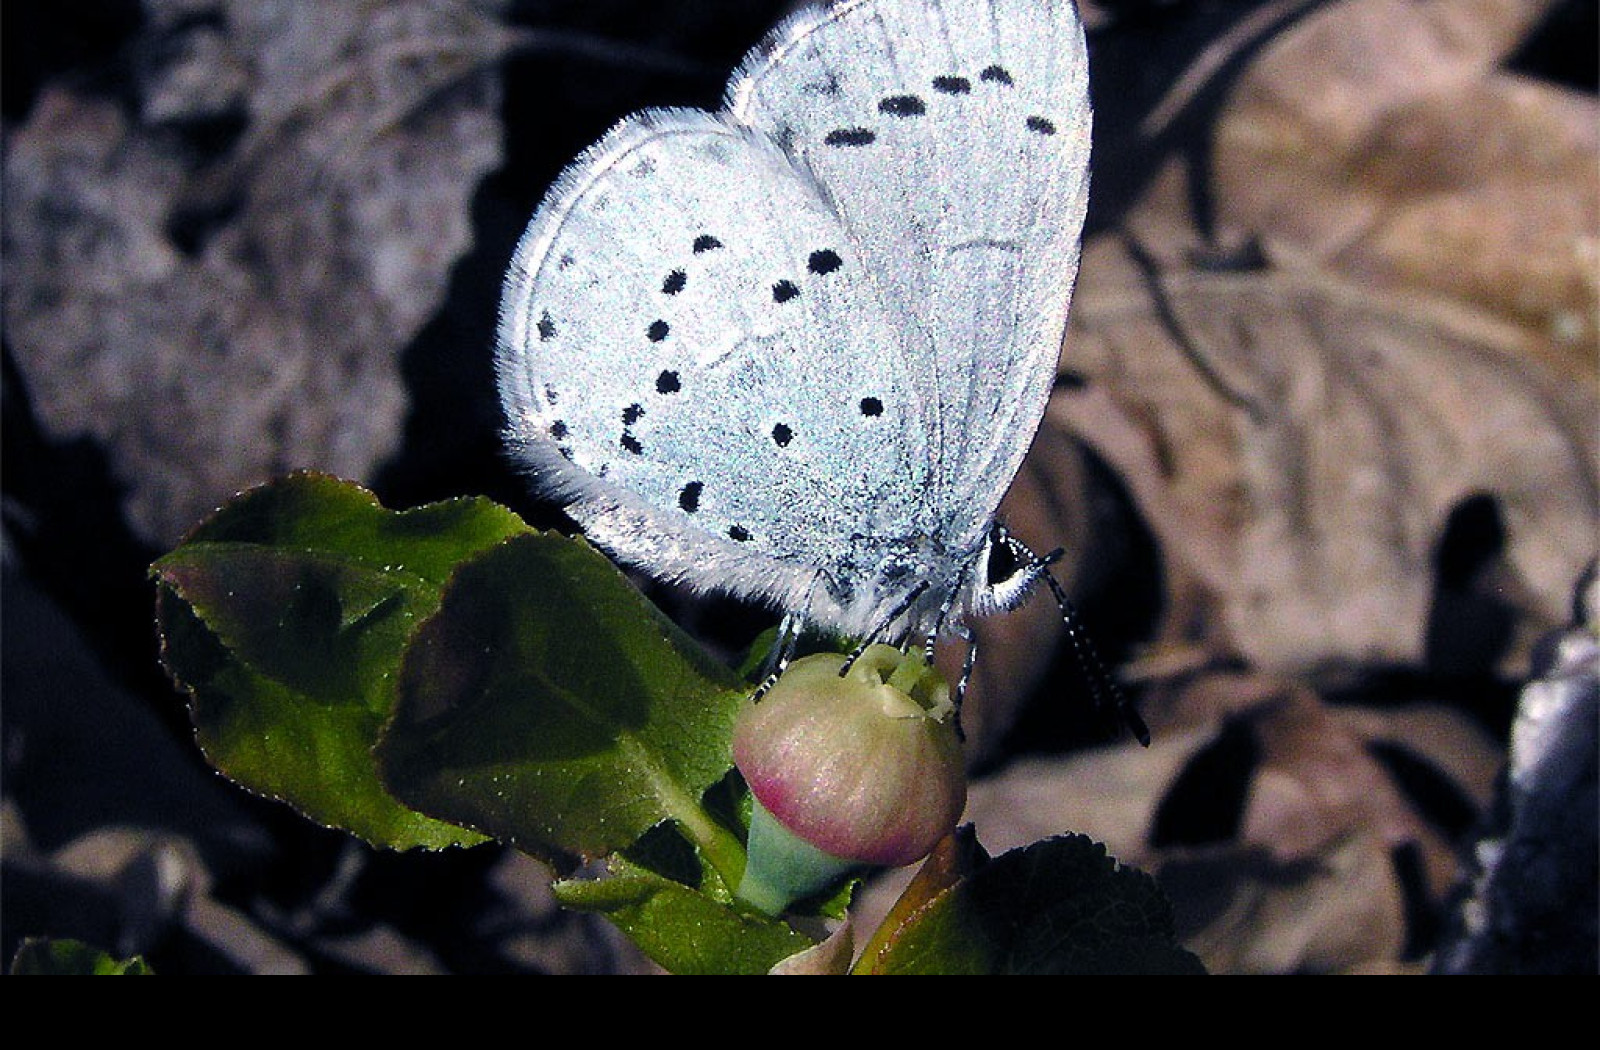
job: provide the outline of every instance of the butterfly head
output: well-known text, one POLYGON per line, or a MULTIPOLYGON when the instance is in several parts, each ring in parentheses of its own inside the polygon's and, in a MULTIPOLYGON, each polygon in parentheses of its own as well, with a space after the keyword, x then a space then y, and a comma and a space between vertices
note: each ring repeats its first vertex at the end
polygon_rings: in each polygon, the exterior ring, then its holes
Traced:
POLYGON ((871 612, 863 623, 873 629, 870 637, 891 636, 890 625, 899 622, 909 636, 924 635, 931 637, 947 629, 956 630, 967 618, 1013 609, 1024 600, 1055 558, 1040 558, 997 521, 988 526, 980 543, 965 554, 925 535, 886 551, 869 577, 874 583, 863 604, 871 612))
POLYGON ((1053 558, 1040 558, 998 522, 993 522, 990 527, 973 569, 972 588, 968 604, 970 611, 977 615, 1012 609, 1021 604, 1045 572, 1053 558))

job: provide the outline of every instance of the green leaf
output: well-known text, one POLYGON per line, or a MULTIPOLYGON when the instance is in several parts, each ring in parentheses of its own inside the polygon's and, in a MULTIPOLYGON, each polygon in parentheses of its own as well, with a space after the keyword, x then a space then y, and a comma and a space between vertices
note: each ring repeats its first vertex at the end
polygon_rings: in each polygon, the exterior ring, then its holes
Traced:
POLYGON ((198 742, 213 765, 249 789, 287 802, 311 819, 390 848, 439 848, 483 842, 483 836, 415 812, 392 798, 381 783, 372 749, 393 708, 401 655, 417 627, 437 609, 444 584, 461 562, 529 529, 513 512, 483 499, 451 500, 404 512, 388 511, 359 486, 323 475, 298 474, 241 495, 200 526, 181 547, 154 564, 164 663, 188 694, 198 742))
POLYGON ((75 940, 63 939, 27 938, 21 945, 13 958, 10 973, 14 975, 154 975, 153 971, 141 957, 136 956, 126 960, 118 960, 107 953, 75 940))
POLYGON ((730 671, 714 661, 647 602, 612 564, 585 542, 537 534, 517 538, 463 567, 446 592, 440 611, 419 632, 404 661, 396 717, 379 749, 390 789, 417 809, 490 833, 560 867, 621 850, 663 819, 675 821, 730 883, 742 872, 743 848, 701 805, 702 793, 729 770, 731 726, 746 691, 730 671))
POLYGON ((674 974, 764 974, 781 961, 817 943, 778 919, 746 913, 659 875, 620 860, 613 862, 613 873, 605 878, 561 881, 555 884, 557 899, 569 908, 603 914, 657 963, 674 974))
POLYGON ((857 972, 884 974, 1007 974, 1204 973, 1198 959, 1175 944, 1170 904, 1149 875, 1118 864, 1099 843, 1079 834, 1045 840, 986 861, 979 856, 972 871, 957 876, 920 904, 895 918, 903 924, 863 958, 857 972))

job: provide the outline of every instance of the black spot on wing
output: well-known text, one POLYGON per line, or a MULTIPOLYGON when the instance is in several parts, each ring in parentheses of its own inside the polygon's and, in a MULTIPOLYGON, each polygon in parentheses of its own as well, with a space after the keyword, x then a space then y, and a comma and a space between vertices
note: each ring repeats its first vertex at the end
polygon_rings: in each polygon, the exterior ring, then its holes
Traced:
POLYGON ((889 115, 900 117, 920 116, 926 114, 926 105, 922 99, 915 95, 905 94, 886 97, 879 101, 878 108, 879 112, 889 115))
POLYGON ((840 269, 843 264, 841 257, 831 249, 823 249, 812 252, 808 260, 808 268, 812 274, 823 275, 832 273, 840 269))
POLYGON ((823 140, 825 145, 837 147, 859 147, 868 145, 874 142, 876 138, 875 133, 869 129, 860 127, 836 129, 828 133, 823 140))

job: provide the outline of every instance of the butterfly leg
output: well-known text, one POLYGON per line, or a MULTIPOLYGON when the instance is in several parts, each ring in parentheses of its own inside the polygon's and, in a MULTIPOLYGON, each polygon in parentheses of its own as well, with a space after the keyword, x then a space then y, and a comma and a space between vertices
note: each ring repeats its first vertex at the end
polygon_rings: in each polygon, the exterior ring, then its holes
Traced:
POLYGON ((765 674, 752 696, 752 702, 759 702, 773 686, 792 660, 804 627, 804 619, 799 613, 787 612, 780 622, 777 636, 765 660, 765 674))
POLYGON ((938 636, 950 621, 950 615, 956 600, 956 596, 961 592, 971 563, 963 566, 947 596, 941 605, 933 626, 926 637, 924 645, 924 658, 926 663, 932 666, 935 656, 935 645, 938 636))
MULTIPOLYGON (((951 623, 951 630, 967 647, 960 675, 957 682, 953 696, 953 720, 958 739, 965 741, 965 735, 961 720, 961 714, 964 697, 977 661, 978 643, 976 636, 967 624, 958 620, 951 623)), ((929 663, 932 659, 931 645, 930 641, 929 654, 929 663)))
POLYGON ((907 612, 929 587, 929 583, 925 580, 918 583, 890 612, 886 617, 863 638, 851 652, 839 673, 840 677, 844 677, 859 658, 878 638, 885 634, 894 621, 907 612))

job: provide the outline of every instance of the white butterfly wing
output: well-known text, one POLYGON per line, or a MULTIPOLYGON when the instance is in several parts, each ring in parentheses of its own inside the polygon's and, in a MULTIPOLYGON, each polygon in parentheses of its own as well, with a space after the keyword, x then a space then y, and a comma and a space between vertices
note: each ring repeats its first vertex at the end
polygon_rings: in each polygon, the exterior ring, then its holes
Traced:
POLYGON ((908 390, 901 339, 864 269, 869 263, 810 180, 766 138, 701 111, 654 111, 627 119, 575 163, 554 186, 524 235, 507 278, 496 364, 513 448, 546 494, 563 499, 594 542, 660 577, 771 600, 790 610, 844 601, 874 552, 874 516, 927 488, 924 404, 908 390), (813 592, 821 569, 827 576, 820 595, 813 592))
POLYGON ((856 0, 803 12, 778 29, 729 83, 728 108, 733 118, 756 127, 784 146, 826 189, 907 337, 921 339, 917 375, 928 385, 931 503, 913 525, 958 550, 974 545, 1010 484, 1038 426, 1053 382, 1078 256, 1087 198, 1090 127, 1085 42, 1077 11, 1067 0, 856 0))

